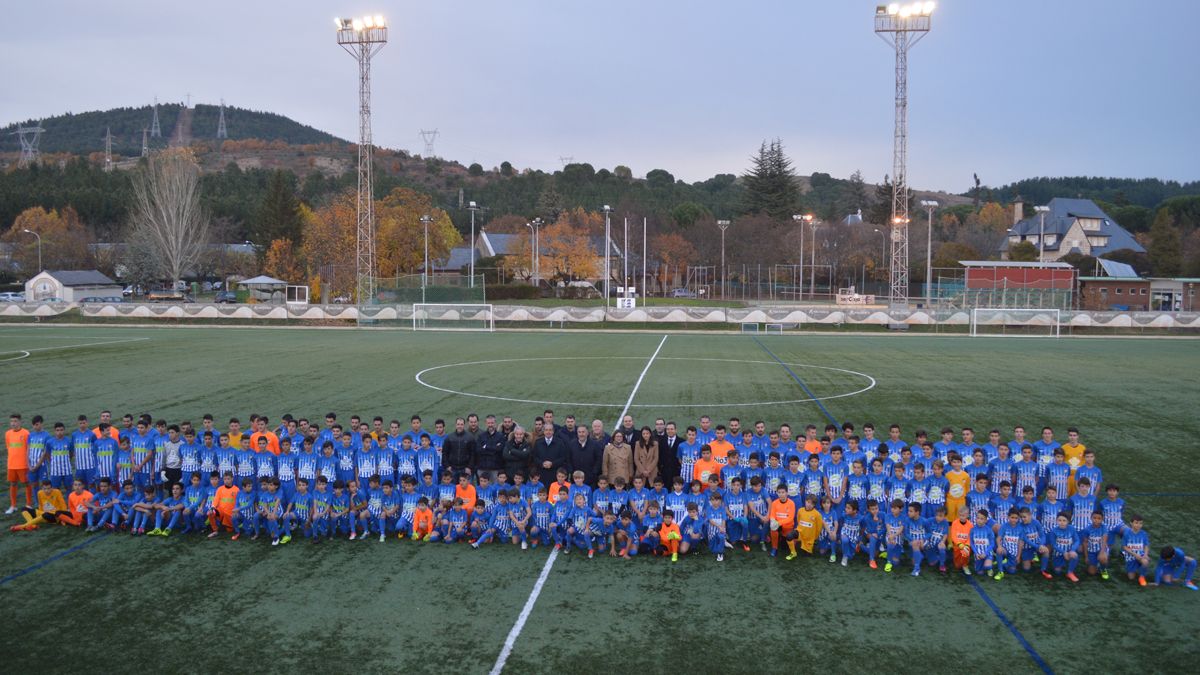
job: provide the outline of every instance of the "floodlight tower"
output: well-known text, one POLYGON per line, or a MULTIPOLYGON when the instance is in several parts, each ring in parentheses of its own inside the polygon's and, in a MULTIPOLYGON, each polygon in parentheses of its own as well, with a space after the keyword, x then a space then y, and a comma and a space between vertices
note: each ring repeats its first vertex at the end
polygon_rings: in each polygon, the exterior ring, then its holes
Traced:
POLYGON ((375 296, 375 235, 373 205, 372 146, 370 95, 370 62, 372 57, 379 52, 387 41, 388 32, 385 18, 379 15, 358 18, 335 18, 337 43, 357 60, 359 68, 359 125, 356 257, 357 303, 362 304, 370 301, 375 296))
POLYGON ((906 307, 908 302, 908 189, 906 172, 907 152, 907 54, 909 49, 923 38, 930 31, 932 13, 937 5, 933 2, 915 2, 906 4, 877 5, 874 22, 874 32, 895 49, 895 104, 892 203, 890 230, 891 234, 891 265, 889 305, 893 307, 906 307))

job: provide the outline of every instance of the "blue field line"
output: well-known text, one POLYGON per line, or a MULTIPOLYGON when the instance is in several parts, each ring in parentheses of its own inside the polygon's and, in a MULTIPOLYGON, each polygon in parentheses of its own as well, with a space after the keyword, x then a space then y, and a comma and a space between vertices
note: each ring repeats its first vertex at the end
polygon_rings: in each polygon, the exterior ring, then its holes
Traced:
POLYGON ((103 532, 93 536, 69 549, 65 550, 26 568, 0 579, 0 586, 37 570, 68 555, 84 548, 107 536, 109 532, 103 532))
POLYGON ((784 362, 760 341, 758 337, 753 337, 753 340, 770 356, 783 367, 786 371, 799 385, 803 390, 816 404, 832 424, 840 426, 838 421, 798 375, 784 362))
POLYGON ((1172 497, 1195 498, 1200 497, 1200 492, 1123 492, 1121 496, 1144 497, 1172 497))
POLYGON ((969 583, 992 610, 1002 623, 1014 636, 1041 670, 1048 675, 1053 675, 1053 671, 1047 663, 1004 613, 986 593, 974 576, 968 578, 969 583))

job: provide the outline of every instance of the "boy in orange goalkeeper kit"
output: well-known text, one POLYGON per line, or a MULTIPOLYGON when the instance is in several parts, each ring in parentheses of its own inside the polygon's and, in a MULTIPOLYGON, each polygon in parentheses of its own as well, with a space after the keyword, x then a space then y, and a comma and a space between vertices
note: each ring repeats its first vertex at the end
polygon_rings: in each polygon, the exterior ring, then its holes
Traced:
POLYGON ((232 517, 240 490, 235 484, 232 472, 226 471, 223 477, 223 484, 217 489, 211 502, 212 506, 209 517, 211 526, 213 531, 209 534, 209 538, 215 537, 219 534, 221 525, 233 531, 232 517))
POLYGON ((662 546, 670 553, 672 562, 676 562, 678 558, 679 545, 682 538, 678 524, 674 522, 674 514, 672 510, 668 509, 663 512, 662 523, 658 530, 658 536, 662 546))
POLYGON ((796 521, 796 506, 789 496, 787 487, 782 481, 776 489, 777 499, 771 502, 769 509, 769 519, 771 550, 771 557, 777 556, 779 543, 781 536, 785 539, 790 552, 786 558, 790 560, 796 558, 795 540, 797 536, 795 531, 796 521))
POLYGON ((971 477, 963 468, 962 456, 952 451, 949 455, 949 463, 952 469, 944 475, 948 485, 945 500, 948 514, 957 514, 961 508, 966 507, 966 497, 971 485, 971 477))
POLYGON ((968 508, 962 505, 957 512, 957 519, 950 524, 950 540, 953 551, 953 562, 956 569, 963 570, 966 575, 971 575, 969 564, 971 556, 971 539, 970 534, 973 526, 970 520, 968 508))
POLYGON ((412 516, 413 528, 411 533, 413 541, 427 541, 430 537, 433 531, 434 521, 434 515, 429 506, 429 500, 425 497, 420 497, 417 503, 417 507, 412 516))
MULTIPOLYGON (((808 494, 805 498, 805 507, 796 512, 796 532, 802 548, 806 553, 812 554, 814 545, 824 527, 823 518, 820 511, 816 509, 816 495, 808 494)), ((794 548, 788 559, 794 558, 795 554, 794 548)))
POLYGON ((42 480, 40 489, 37 494, 37 507, 25 507, 21 514, 25 521, 22 525, 11 526, 10 531, 27 531, 37 529, 39 525, 56 522, 66 511, 66 504, 60 491, 54 488, 49 480, 42 480))
POLYGON ((93 498, 93 494, 85 488, 82 480, 74 479, 72 487, 72 491, 67 498, 68 506, 67 511, 58 519, 59 525, 68 525, 79 527, 84 523, 89 504, 93 498))

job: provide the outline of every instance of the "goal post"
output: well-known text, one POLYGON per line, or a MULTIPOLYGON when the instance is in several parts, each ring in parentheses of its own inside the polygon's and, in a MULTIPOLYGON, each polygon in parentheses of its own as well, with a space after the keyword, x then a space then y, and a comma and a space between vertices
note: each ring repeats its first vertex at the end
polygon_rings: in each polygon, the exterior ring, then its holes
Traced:
POLYGON ((495 332, 493 307, 491 304, 426 303, 417 303, 412 306, 413 330, 475 331, 495 332))
POLYGON ((987 336, 1030 337, 1060 337, 1061 310, 1053 308, 973 308, 971 311, 970 332, 971 337, 987 336))

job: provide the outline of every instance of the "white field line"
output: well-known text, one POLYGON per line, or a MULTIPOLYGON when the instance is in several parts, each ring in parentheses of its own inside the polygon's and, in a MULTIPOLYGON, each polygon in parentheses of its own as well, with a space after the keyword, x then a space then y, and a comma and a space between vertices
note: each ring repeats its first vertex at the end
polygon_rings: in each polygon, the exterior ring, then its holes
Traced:
MULTIPOLYGON (((558 552, 552 549, 516 621, 507 636, 502 649, 489 675, 500 675, 512 651, 519 636, 531 613, 544 586, 553 565, 557 558, 558 552)), ((622 412, 617 421, 618 425, 630 406, 647 372, 667 340, 668 336, 664 335, 658 346, 646 364, 637 380, 622 412)))
POLYGON ((68 349, 99 346, 105 345, 126 343, 150 340, 148 337, 138 337, 125 339, 67 345, 18 350, 0 351, 0 355, 5 354, 17 354, 33 352, 68 349))

